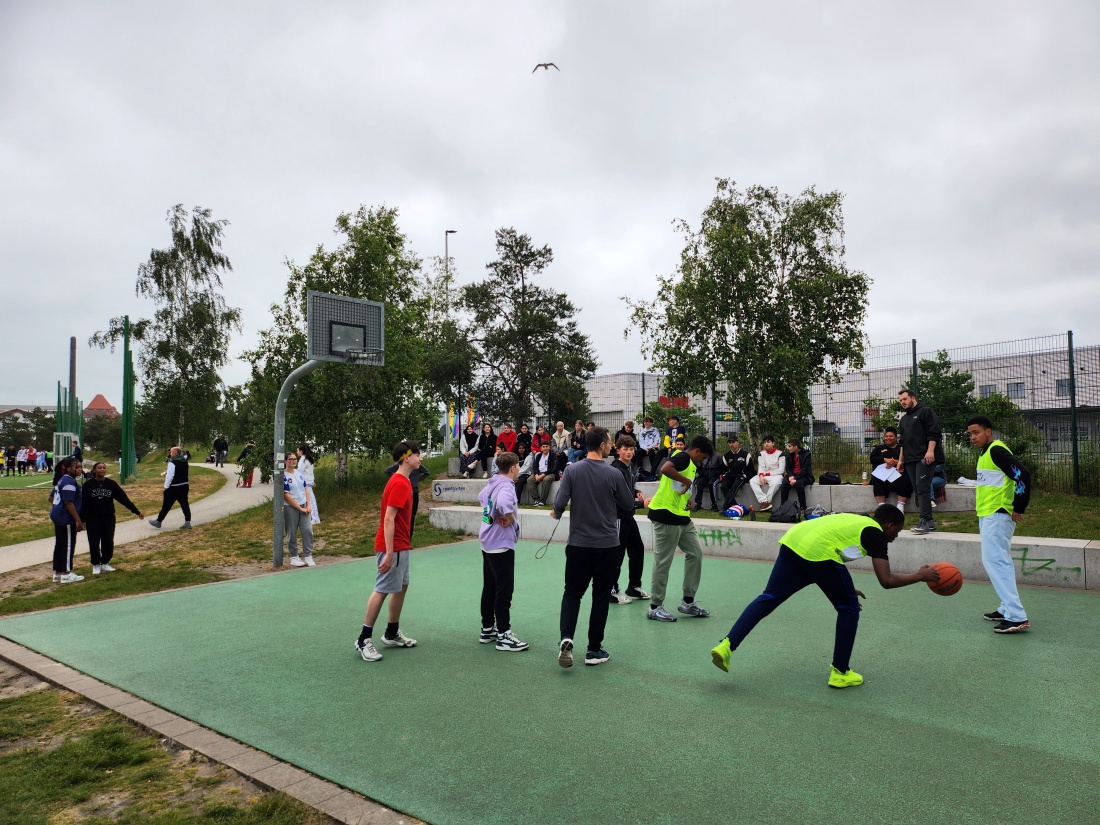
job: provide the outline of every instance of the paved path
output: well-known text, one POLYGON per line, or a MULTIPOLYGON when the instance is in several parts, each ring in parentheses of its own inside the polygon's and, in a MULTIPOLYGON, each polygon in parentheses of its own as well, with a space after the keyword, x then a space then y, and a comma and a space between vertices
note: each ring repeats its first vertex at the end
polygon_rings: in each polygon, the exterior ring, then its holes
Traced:
MULTIPOLYGON (((250 488, 239 488, 235 486, 239 470, 238 465, 228 464, 224 467, 203 464, 204 468, 217 470, 226 476, 227 482, 220 490, 191 504, 192 524, 196 525, 210 522, 272 500, 272 484, 257 484, 250 488)), ((0 573, 51 562, 55 540, 51 537, 0 548, 0 573)), ((118 523, 115 535, 115 547, 146 538, 159 532, 148 524, 148 519, 154 517, 156 513, 147 513, 146 521, 134 520, 118 523)), ((183 520, 178 505, 174 505, 166 520, 164 530, 178 529, 183 520)), ((88 542, 83 538, 78 538, 76 556, 88 555, 88 542)))

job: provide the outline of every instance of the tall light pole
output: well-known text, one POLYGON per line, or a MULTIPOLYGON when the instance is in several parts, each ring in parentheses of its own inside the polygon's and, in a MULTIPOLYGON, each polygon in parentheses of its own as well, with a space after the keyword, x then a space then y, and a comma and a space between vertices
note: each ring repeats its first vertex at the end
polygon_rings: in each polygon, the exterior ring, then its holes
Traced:
POLYGON ((449 276, 449 234, 456 234, 457 230, 449 230, 445 230, 445 273, 449 276))

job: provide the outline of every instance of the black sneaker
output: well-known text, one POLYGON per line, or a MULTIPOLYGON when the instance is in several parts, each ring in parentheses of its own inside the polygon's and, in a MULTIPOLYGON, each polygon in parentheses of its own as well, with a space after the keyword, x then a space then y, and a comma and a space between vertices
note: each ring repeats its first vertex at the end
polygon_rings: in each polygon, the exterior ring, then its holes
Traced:
POLYGON ((1005 620, 1005 617, 998 611, 992 611, 994 612, 984 613, 982 617, 986 620, 991 621, 1001 622, 1005 620))
POLYGON ((559 647, 559 651, 558 662, 560 667, 565 668, 570 668, 573 664, 573 654, 572 656, 573 643, 571 639, 566 638, 561 640, 559 647))
POLYGON ((1026 620, 1016 622, 1005 620, 999 623, 994 629, 994 632, 1002 634, 1015 633, 1027 630, 1030 626, 1029 622, 1026 620))
POLYGON ((606 662, 610 659, 610 654, 605 650, 601 648, 598 650, 587 650, 584 662, 586 665, 593 666, 602 664, 606 662))
POLYGON ((639 587, 628 587, 625 594, 632 599, 641 600, 650 600, 650 594, 639 587))
POLYGON ((496 626, 489 628, 482 628, 479 637, 479 643, 484 644, 496 643, 498 640, 498 632, 496 626))

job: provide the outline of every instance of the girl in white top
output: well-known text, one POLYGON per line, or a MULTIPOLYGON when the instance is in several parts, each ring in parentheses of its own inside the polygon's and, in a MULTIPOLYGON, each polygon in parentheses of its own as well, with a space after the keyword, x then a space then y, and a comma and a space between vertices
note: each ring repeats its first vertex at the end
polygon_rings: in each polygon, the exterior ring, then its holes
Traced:
POLYGON ((314 488, 315 484, 314 469, 315 457, 308 444, 302 443, 298 447, 296 452, 299 458, 298 465, 298 470, 304 481, 310 501, 310 518, 311 524, 319 524, 320 522, 314 488))

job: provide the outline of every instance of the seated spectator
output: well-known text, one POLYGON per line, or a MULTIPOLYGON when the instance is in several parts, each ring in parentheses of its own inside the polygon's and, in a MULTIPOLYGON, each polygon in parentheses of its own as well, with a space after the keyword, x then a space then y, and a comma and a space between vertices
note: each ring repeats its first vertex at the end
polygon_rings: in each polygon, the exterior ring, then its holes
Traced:
POLYGON ((479 438, 476 429, 472 423, 467 425, 466 430, 460 442, 460 452, 459 461, 460 473, 463 478, 469 478, 470 469, 477 463, 479 454, 478 449, 479 438))
POLYGON ((913 491, 912 484, 903 466, 899 466, 899 461, 901 448, 898 441, 896 428, 890 426, 883 431, 883 443, 873 447, 869 457, 872 471, 883 464, 901 473, 900 477, 891 482, 883 481, 872 474, 871 479, 876 504, 884 503, 891 491, 897 495, 897 508, 904 513, 906 503, 913 491))
POLYGON ((527 482, 533 472, 535 456, 529 451, 525 444, 519 442, 516 454, 519 459, 519 474, 515 482, 516 488, 516 496, 518 502, 521 498, 527 482))
POLYGON ((536 426, 535 434, 532 439, 531 452, 537 455, 544 443, 548 445, 552 446, 552 440, 551 436, 542 424, 536 426))
POLYGON ((488 472, 488 476, 490 477, 499 473, 500 469, 496 462, 496 458, 503 454, 505 451, 501 445, 497 444, 494 451, 493 459, 490 463, 490 469, 488 472))
POLYGON ((718 490, 718 483, 726 467, 724 459, 716 451, 707 457, 703 464, 698 467, 694 482, 696 491, 695 500, 689 509, 696 510, 702 509, 702 501, 704 492, 711 496, 711 509, 717 512, 719 499, 718 490))
POLYGON ((654 427, 652 417, 646 416, 643 420, 643 426, 638 435, 638 447, 636 451, 637 464, 641 471, 645 472, 643 461, 648 456, 650 464, 649 470, 645 480, 654 480, 659 466, 658 459, 661 451, 660 434, 656 427, 654 427))
MULTIPOLYGON (((626 421, 621 429, 616 434, 613 443, 617 444, 619 439, 623 437, 629 437, 637 445, 638 434, 635 430, 635 423, 632 421, 626 421)), ((635 467, 639 465, 641 458, 635 450, 635 457, 632 462, 635 467)), ((617 449, 613 448, 611 454, 613 458, 618 458, 617 449)))
POLYGON ((514 452, 518 439, 517 435, 512 428, 511 423, 503 422, 501 431, 497 437, 497 443, 502 446, 504 451, 510 452, 514 452))
POLYGON ((533 452, 532 436, 529 427, 526 423, 520 425, 520 430, 517 435, 516 442, 516 446, 520 443, 524 443, 529 453, 533 452))
POLYGON ((552 451, 557 454, 567 454, 570 447, 570 434, 564 428, 564 423, 561 421, 557 421, 555 430, 551 435, 552 447, 552 451))
POLYGON ((549 442, 542 442, 540 453, 536 454, 532 476, 534 501, 534 506, 539 507, 545 506, 548 499, 553 482, 557 480, 554 457, 550 454, 550 446, 549 442))
POLYGON ((663 448, 658 457, 657 468, 661 467, 670 455, 674 447, 674 443, 678 437, 682 439, 686 445, 686 427, 680 424, 679 418, 672 414, 668 419, 668 426, 663 441, 663 448))
POLYGON ((723 496, 723 501, 719 509, 723 511, 736 503, 736 496, 739 490, 752 476, 752 464, 748 451, 741 449, 738 435, 732 434, 727 439, 729 448, 724 457, 726 465, 726 469, 720 481, 720 489, 723 496))
POLYGON ((478 451, 478 459, 480 463, 485 477, 490 476, 490 465, 496 466, 493 463, 495 459, 497 443, 497 437, 490 423, 486 421, 482 426, 482 431, 478 439, 477 447, 478 451))
POLYGON ((786 502, 791 488, 795 490, 800 510, 803 514, 806 509, 806 499, 805 488, 814 484, 810 451, 802 448, 800 439, 792 436, 787 443, 787 451, 785 463, 785 475, 782 481, 782 487, 781 502, 786 502))
POLYGON ((946 486, 948 480, 944 464, 936 464, 931 481, 931 506, 936 508, 938 500, 946 503, 946 486))
POLYGON ((758 458, 756 475, 750 479, 749 484, 759 504, 758 510, 763 512, 771 509, 775 497, 781 490, 785 464, 785 458, 782 452, 777 449, 774 436, 766 435, 763 442, 763 448, 758 458))
POLYGON ((586 439, 587 431, 583 421, 579 419, 575 423, 575 429, 570 435, 570 446, 568 456, 568 463, 572 463, 578 459, 582 459, 587 455, 586 439))

